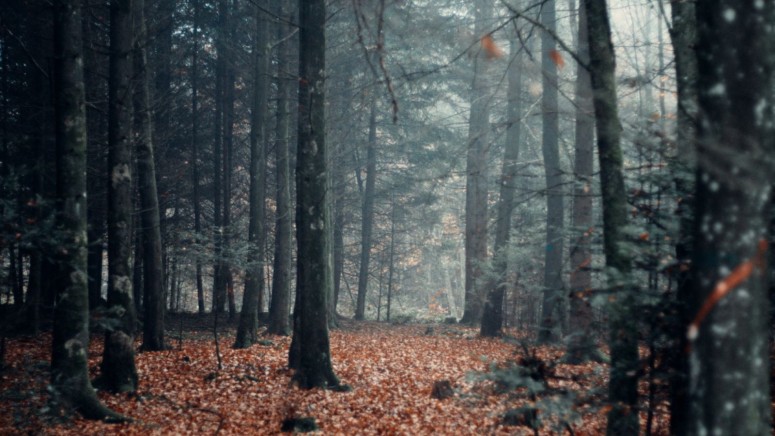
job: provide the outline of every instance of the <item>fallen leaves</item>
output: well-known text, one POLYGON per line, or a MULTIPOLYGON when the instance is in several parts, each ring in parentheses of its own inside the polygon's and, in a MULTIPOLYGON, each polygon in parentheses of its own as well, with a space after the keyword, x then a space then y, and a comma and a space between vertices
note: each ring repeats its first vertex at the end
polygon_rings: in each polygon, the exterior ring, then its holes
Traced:
MULTIPOLYGON (((493 382, 471 377, 471 373, 486 371, 492 364, 515 360, 514 346, 501 340, 478 338, 474 329, 442 325, 436 327, 433 334, 425 334, 426 327, 419 325, 394 326, 372 323, 348 323, 345 329, 331 331, 331 349, 335 371, 342 381, 351 385, 354 390, 342 393, 325 390, 301 390, 291 385, 286 363, 290 338, 273 337, 273 346, 257 345, 245 350, 233 350, 222 346, 223 370, 217 372, 212 340, 205 336, 185 340, 181 349, 136 354, 141 387, 136 395, 113 395, 98 393, 107 406, 134 419, 133 423, 114 425, 78 419, 70 421, 53 420, 39 412, 46 406, 50 336, 9 340, 9 367, 0 380, 0 409, 0 433, 32 432, 59 435, 88 434, 278 434, 285 420, 311 417, 320 429, 317 434, 533 434, 527 427, 504 425, 502 418, 508 409, 532 407, 534 403, 513 393, 497 393, 493 382), (434 382, 446 379, 454 395, 440 402, 431 396, 434 382)), ((577 391, 580 398, 604 390, 607 368, 597 364, 574 366, 557 364, 555 388, 577 391)), ((584 417, 575 434, 597 434, 604 431, 606 419, 599 406, 588 402, 577 411, 584 417)), ((97 336, 90 347, 90 369, 96 375, 102 348, 102 336, 97 336)), ((540 347, 536 354, 549 361, 557 361, 563 352, 560 348, 540 347)), ((222 344, 233 340, 233 332, 224 332, 222 344)))

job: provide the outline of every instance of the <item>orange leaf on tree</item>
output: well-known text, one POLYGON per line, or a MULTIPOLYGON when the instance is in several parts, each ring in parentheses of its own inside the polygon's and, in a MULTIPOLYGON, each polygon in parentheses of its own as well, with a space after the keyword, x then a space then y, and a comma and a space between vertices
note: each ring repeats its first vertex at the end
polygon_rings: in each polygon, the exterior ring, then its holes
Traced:
POLYGON ((549 51, 549 56, 556 66, 561 69, 565 66, 565 62, 562 56, 557 50, 553 49, 549 51))

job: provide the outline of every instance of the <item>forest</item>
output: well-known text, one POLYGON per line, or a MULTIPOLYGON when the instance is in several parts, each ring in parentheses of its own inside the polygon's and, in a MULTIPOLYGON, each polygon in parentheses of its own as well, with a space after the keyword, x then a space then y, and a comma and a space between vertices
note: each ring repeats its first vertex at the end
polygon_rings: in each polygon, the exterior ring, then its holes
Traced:
POLYGON ((775 0, 13 0, 0 3, 0 434, 371 434, 772 435, 775 298, 775 196, 770 182, 775 162, 775 0))

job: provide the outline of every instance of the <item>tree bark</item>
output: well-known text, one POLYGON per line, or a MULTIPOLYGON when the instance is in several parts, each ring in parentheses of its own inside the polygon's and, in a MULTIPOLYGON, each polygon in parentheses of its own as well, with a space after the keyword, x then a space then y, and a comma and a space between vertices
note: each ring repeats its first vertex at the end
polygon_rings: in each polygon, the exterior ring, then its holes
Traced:
MULTIPOLYGON (((198 243, 200 242, 202 229, 201 223, 200 186, 199 163, 199 104, 198 87, 199 79, 198 74, 199 44, 200 9, 199 0, 193 0, 194 15, 193 24, 193 41, 191 66, 192 108, 192 131, 191 136, 192 158, 192 199, 194 214, 194 233, 198 243)), ((202 263, 198 255, 195 260, 198 314, 203 315, 205 312, 205 303, 202 272, 202 263)))
POLYGON ((330 216, 325 210, 328 206, 328 194, 326 179, 329 175, 326 156, 324 95, 325 67, 325 29, 326 9, 324 0, 299 0, 300 51, 299 56, 299 94, 298 145, 296 171, 297 193, 296 221, 298 254, 297 271, 297 296, 294 314, 294 331, 289 357, 289 366, 295 370, 292 380, 302 388, 339 386, 340 382, 334 373, 331 361, 328 331, 328 296, 332 289, 329 235, 330 216))
MULTIPOLYGON (((292 65, 290 41, 286 41, 277 48, 282 52, 277 84, 279 91, 275 149, 276 183, 276 222, 274 264, 272 280, 272 296, 270 306, 268 333, 288 336, 291 331, 289 320, 290 308, 292 221, 290 166, 290 104, 293 92, 294 81, 284 74, 284 69, 292 65)), ((277 37, 280 41, 288 37, 292 29, 287 24, 277 23, 277 37)), ((290 21, 293 15, 281 4, 279 14, 290 21)))
POLYGON ((565 298, 563 291, 562 269, 563 265, 563 233, 564 219, 563 176, 560 165, 558 135, 559 126, 557 64, 555 59, 557 52, 557 43, 553 34, 556 30, 556 13, 554 0, 544 1, 541 11, 541 22, 546 30, 541 32, 542 68, 542 81, 543 95, 542 99, 543 123, 542 148, 545 170, 547 209, 544 275, 544 287, 541 324, 538 337, 539 341, 545 343, 553 343, 560 340, 565 298))
POLYGON ((699 119, 698 126, 694 235, 692 255, 692 293, 688 305, 691 322, 688 329, 689 402, 686 434, 739 434, 762 435, 771 433, 769 321, 766 256, 769 203, 771 184, 762 181, 771 180, 773 158, 775 147, 772 104, 775 66, 775 42, 772 25, 775 20, 775 1, 745 2, 715 0, 696 3, 698 34, 697 46, 699 119))
POLYGON ((265 152, 266 130, 266 109, 268 89, 268 69, 269 65, 268 38, 268 21, 263 10, 267 10, 268 0, 260 0, 255 11, 255 29, 253 95, 251 114, 250 153, 250 178, 249 233, 248 237, 249 249, 242 308, 234 348, 247 348, 257 342, 258 317, 260 297, 264 290, 264 253, 265 231, 264 227, 265 211, 265 202, 266 156, 265 152))
POLYGON ((88 371, 88 297, 86 215, 86 152, 85 97, 83 81, 82 34, 81 23, 81 2, 77 0, 55 0, 54 5, 54 94, 56 127, 57 201, 58 211, 56 226, 59 235, 60 247, 55 254, 59 262, 61 275, 54 316, 51 369, 51 383, 57 395, 72 406, 86 419, 120 419, 121 416, 102 405, 90 383, 88 371))
POLYGON ((675 173, 675 185, 679 201, 677 211, 680 221, 680 233, 676 248, 676 259, 678 266, 676 276, 677 287, 676 295, 674 343, 667 364, 670 369, 670 434, 681 435, 686 433, 688 384, 688 361, 684 351, 687 347, 685 329, 690 321, 687 304, 693 288, 691 280, 692 234, 694 223, 694 186, 697 109, 697 59, 695 51, 697 42, 697 24, 695 2, 671 2, 672 25, 670 32, 675 58, 676 82, 678 105, 676 131, 676 157, 672 159, 675 173))
POLYGON ((592 336, 591 326, 593 318, 590 296, 592 284, 591 277, 591 238, 594 224, 593 215, 593 202, 594 194, 592 189, 594 165, 594 133, 595 123, 591 80, 587 66, 589 62, 589 50, 586 11, 582 4, 578 11, 579 15, 578 22, 577 54, 581 63, 577 68, 576 91, 575 153, 574 164, 575 179, 572 212, 572 229, 574 234, 570 251, 570 303, 569 326, 571 335, 564 360, 568 363, 578 364, 593 360, 600 360, 600 356, 592 336))
POLYGON ((626 195, 622 170, 623 164, 620 142, 622 129, 618 116, 615 74, 615 60, 606 0, 584 0, 586 10, 590 59, 589 65, 595 112, 603 208, 604 252, 609 273, 608 284, 611 294, 611 301, 609 310, 611 363, 609 387, 609 398, 612 408, 608 415, 607 434, 612 435, 637 434, 639 430, 637 406, 637 383, 639 367, 637 344, 637 324, 633 321, 638 319, 635 309, 635 296, 629 287, 631 283, 631 262, 629 256, 621 250, 621 245, 625 238, 625 227, 627 223, 627 212, 626 195))
POLYGON ((108 283, 107 306, 117 318, 117 328, 112 332, 106 332, 104 353, 102 362, 100 384, 110 391, 119 392, 133 392, 137 390, 138 378, 132 345, 135 332, 136 321, 130 265, 132 208, 131 155, 131 119, 132 113, 130 85, 132 42, 132 0, 121 0, 110 3, 110 41, 109 93, 108 210, 108 283), (128 341, 131 347, 125 346, 128 341))
POLYGON ((224 230, 222 222, 222 157, 224 114, 224 90, 227 58, 226 49, 228 18, 228 8, 226 0, 219 0, 217 5, 218 15, 218 26, 215 43, 217 56, 216 64, 214 106, 215 106, 213 140, 213 212, 214 250, 213 283, 212 290, 213 294, 212 307, 213 312, 221 313, 225 312, 226 296, 223 251, 223 242, 224 230))
POLYGON ((376 171, 376 100, 372 99, 369 120, 369 129, 367 147, 367 174, 362 204, 361 241, 361 249, 359 273, 357 300, 355 319, 360 320, 365 319, 365 309, 369 275, 369 265, 372 241, 372 232, 374 212, 374 199, 375 193, 376 171))
MULTIPOLYGON (((460 323, 477 324, 481 318, 484 296, 482 292, 483 284, 480 282, 487 256, 487 169, 486 164, 490 123, 489 119, 490 115, 489 109, 490 97, 487 91, 487 79, 490 63, 484 50, 480 49, 474 58, 474 76, 472 85, 467 146, 466 177, 465 266, 465 290, 464 313, 460 323)), ((475 6, 475 34, 477 38, 484 38, 488 30, 486 26, 492 16, 492 4, 487 1, 476 1, 475 6)))
POLYGON ((144 0, 134 0, 135 24, 138 34, 135 41, 134 62, 135 83, 134 102, 135 145, 137 154, 138 186, 141 208, 140 212, 143 247, 144 296, 143 301, 144 316, 143 321, 143 349, 147 351, 157 351, 166 349, 164 326, 165 301, 163 259, 160 225, 160 213, 157 190, 152 135, 151 130, 152 108, 150 102, 147 61, 145 46, 147 37, 144 14, 144 0))
POLYGON ((516 189, 517 167, 519 158, 522 114, 521 94, 522 88, 522 48, 516 34, 511 38, 510 47, 512 58, 508 73, 508 125, 500 185, 500 195, 497 207, 496 229, 493 253, 494 280, 488 282, 489 293, 484 305, 484 312, 481 322, 480 335, 487 337, 499 336, 502 332, 503 320, 503 302, 506 289, 508 285, 506 276, 508 268, 508 248, 510 239, 511 219, 515 205, 514 198, 516 189))

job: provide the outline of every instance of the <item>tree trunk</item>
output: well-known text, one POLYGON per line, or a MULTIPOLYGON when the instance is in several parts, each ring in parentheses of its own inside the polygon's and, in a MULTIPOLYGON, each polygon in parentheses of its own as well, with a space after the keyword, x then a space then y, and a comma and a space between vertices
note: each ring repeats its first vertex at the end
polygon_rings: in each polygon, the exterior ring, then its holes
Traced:
POLYGON ((55 0, 54 5, 54 93, 56 129, 57 198, 58 212, 56 223, 60 243, 59 250, 55 253, 62 273, 54 316, 51 369, 51 384, 60 399, 71 405, 87 419, 121 419, 119 415, 102 405, 90 383, 88 371, 88 296, 86 218, 86 130, 83 73, 81 14, 81 2, 77 0, 55 0))
MULTIPOLYGON (((487 162, 488 136, 490 127, 489 96, 487 86, 490 61, 483 49, 479 49, 474 59, 474 76, 472 85, 467 146, 466 177, 465 267, 465 290, 464 313, 460 323, 477 324, 481 318, 484 297, 481 290, 484 286, 480 282, 487 256, 487 162)), ((475 34, 477 38, 486 38, 487 26, 492 16, 492 4, 487 1, 475 1, 476 15, 475 34)))
POLYGON ((558 89, 556 56, 557 44, 551 33, 556 32, 556 21, 555 0, 544 1, 541 11, 541 22, 546 30, 541 32, 542 68, 542 82, 543 96, 542 100, 543 122, 542 148, 545 170, 547 207, 545 258, 544 271, 544 287, 541 326, 538 337, 541 343, 556 343, 561 337, 561 330, 565 297, 563 291, 562 273, 564 208, 562 171, 560 165, 558 142, 559 119, 558 106, 558 89))
POLYGON ((675 318, 674 324, 676 328, 672 333, 675 342, 666 363, 670 369, 670 434, 681 435, 686 434, 687 417, 688 373, 688 361, 684 351, 687 347, 685 329, 690 321, 687 304, 693 288, 691 281, 691 258, 694 205, 693 193, 695 165, 694 158, 696 139, 697 101, 697 59, 695 51, 697 40, 697 22, 694 2, 671 2, 672 25, 670 32, 675 58, 676 82, 678 103, 676 133, 677 146, 675 151, 676 155, 673 161, 676 175, 675 180, 676 189, 679 200, 677 211, 680 221, 680 230, 679 239, 676 245, 676 260, 678 264, 675 318))
MULTIPOLYGON (((199 112, 198 89, 198 74, 200 9, 199 0, 194 0, 193 7, 194 9, 192 58, 191 63, 192 67, 191 76, 192 98, 192 132, 191 136, 192 158, 192 200, 194 212, 194 232, 198 244, 200 243, 202 229, 201 224, 200 186, 199 163, 199 112)), ((202 272, 202 263, 198 255, 195 260, 197 296, 198 312, 202 316, 205 312, 205 303, 202 272)))
MULTIPOLYGON (((277 84, 279 91, 275 149, 276 183, 276 222, 274 264, 272 280, 272 295, 270 305, 268 333, 283 335, 291 334, 289 321, 290 306, 292 223, 292 213, 290 191, 290 145, 289 141, 290 131, 290 103, 293 92, 294 82, 282 72, 292 64, 290 42, 286 41, 277 48, 282 53, 277 84)), ((290 34, 291 28, 287 24, 278 23, 277 40, 282 40, 290 34)), ((293 17, 285 7, 280 6, 279 14, 290 21, 293 17)))
POLYGON ((609 398, 612 408, 609 413, 607 431, 608 435, 637 434, 639 430, 637 408, 637 383, 639 368, 637 344, 637 315, 634 310, 635 296, 630 287, 631 262, 629 256, 620 247, 625 238, 624 228, 627 224, 627 212, 626 195, 622 170, 623 162, 620 144, 621 126, 618 116, 615 74, 615 60, 606 0, 583 0, 586 7, 590 61, 590 76, 593 90, 603 207, 604 250, 607 268, 610 272, 608 279, 611 292, 610 312, 609 316, 611 361, 609 388, 609 398))
POLYGON ((138 185, 141 208, 140 212, 143 247, 144 294, 143 349, 147 351, 157 351, 166 349, 164 334, 164 312, 165 308, 164 279, 160 225, 160 214, 157 191, 151 125, 152 110, 150 102, 146 50, 147 35, 144 13, 144 0, 134 0, 135 24, 138 34, 134 54, 135 90, 134 94, 136 151, 137 155, 138 185))
POLYGON ((334 373, 331 361, 328 331, 328 296, 332 289, 329 235, 330 216, 325 209, 328 205, 328 194, 326 179, 328 175, 326 145, 324 140, 325 124, 324 76, 325 66, 325 29, 326 9, 324 0, 299 1, 300 14, 299 19, 300 36, 299 79, 298 153, 296 167, 297 197, 296 220, 298 254, 297 271, 297 296, 294 314, 294 331, 289 357, 289 367, 295 369, 292 380, 302 388, 339 386, 340 382, 334 373))
MULTIPOLYGON (((230 261, 231 255, 231 239, 232 235, 231 220, 231 204, 234 126, 235 118, 235 89, 236 73, 233 65, 234 61, 235 40, 234 36, 238 21, 231 22, 228 11, 227 15, 225 54, 225 63, 223 115, 223 136, 222 147, 223 157, 222 161, 223 191, 222 243, 221 268, 222 279, 226 290, 226 297, 229 313, 229 320, 233 320, 236 315, 236 307, 233 289, 233 278, 230 261)), ((232 0, 229 10, 236 11, 236 0, 232 0)))
POLYGON ((224 231, 222 223, 222 157, 224 113, 224 90, 227 58, 226 51, 226 46, 228 19, 228 9, 226 0, 219 0, 217 5, 218 15, 218 26, 215 43, 217 56, 215 78, 215 93, 214 98, 215 112, 213 146, 213 206, 214 254, 213 277, 213 312, 221 313, 225 312, 226 296, 223 254, 223 239, 224 231))
POLYGON ((522 50, 521 43, 515 34, 511 39, 510 46, 512 61, 508 73, 508 126, 500 186, 500 194, 497 211, 493 266, 495 279, 488 283, 489 294, 485 302, 480 331, 481 336, 500 336, 503 324, 503 303, 505 292, 507 287, 508 251, 510 236, 512 214, 515 206, 514 199, 516 188, 517 167, 519 156, 522 115, 521 93, 522 89, 522 50))
POLYGON ((692 321, 688 327, 689 397, 686 434, 735 434, 762 435, 771 433, 769 321, 766 256, 770 185, 772 170, 772 160, 775 150, 773 118, 773 94, 775 62, 772 24, 775 20, 775 1, 763 1, 759 6, 727 0, 697 2, 698 122, 697 161, 692 282, 693 287, 688 306, 692 321))
POLYGON ((592 334, 591 327, 593 316, 590 297, 592 283, 591 278, 591 237, 594 225, 593 214, 593 200, 594 196, 592 188, 594 165, 594 110, 590 76, 586 66, 589 61, 589 50, 586 11, 582 4, 579 8, 577 48, 577 54, 581 62, 577 68, 576 91, 576 100, 575 152, 574 171, 575 179, 572 212, 572 227, 574 234, 570 251, 570 307, 569 326, 571 335, 564 360, 572 365, 600 359, 592 334))
POLYGON ((265 152, 266 130, 266 109, 268 89, 268 69, 269 65, 268 40, 268 21, 264 14, 268 4, 268 0, 261 0, 257 5, 255 16, 255 29, 253 95, 250 140, 250 178, 249 233, 248 237, 249 249, 242 308, 234 348, 247 348, 257 341, 259 297, 263 292, 264 284, 264 250, 265 232, 264 228, 265 210, 265 201, 266 157, 265 152))
POLYGON ((372 241, 372 231, 374 212, 374 203, 376 172, 376 100, 372 98, 369 121, 369 128, 367 148, 367 174, 365 188, 363 195, 362 210, 361 243, 361 249, 356 312, 355 313, 355 319, 362 320, 365 318, 365 305, 368 286, 370 256, 372 241))
POLYGON ((109 106, 108 197, 108 283, 107 306, 118 318, 118 326, 113 332, 106 332, 104 353, 101 368, 100 385, 113 392, 134 392, 137 388, 138 380, 132 344, 135 332, 136 318, 130 269, 132 204, 131 159, 131 117, 132 112, 130 87, 132 42, 132 2, 128 0, 111 2, 110 37, 109 106))

